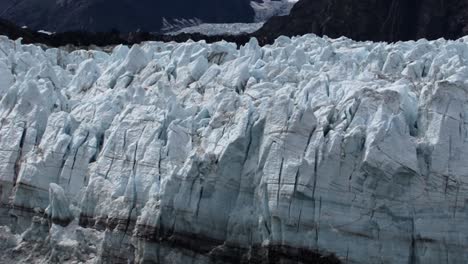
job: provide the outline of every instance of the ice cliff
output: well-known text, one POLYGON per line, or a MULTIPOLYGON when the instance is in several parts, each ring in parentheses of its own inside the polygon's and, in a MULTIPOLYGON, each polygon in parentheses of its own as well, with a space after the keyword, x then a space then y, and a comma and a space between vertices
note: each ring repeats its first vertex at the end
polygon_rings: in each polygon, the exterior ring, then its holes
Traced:
POLYGON ((388 43, 356 42, 346 38, 330 39, 307 35, 294 38, 279 37, 273 45, 260 47, 254 39, 239 49, 232 43, 164 43, 150 42, 131 47, 117 46, 110 53, 94 50, 65 51, 61 49, 47 49, 0 37, 0 226, 0 262, 127 263, 336 263, 338 259, 321 257, 333 253, 342 263, 462 263, 468 259, 468 84, 468 39, 388 43))

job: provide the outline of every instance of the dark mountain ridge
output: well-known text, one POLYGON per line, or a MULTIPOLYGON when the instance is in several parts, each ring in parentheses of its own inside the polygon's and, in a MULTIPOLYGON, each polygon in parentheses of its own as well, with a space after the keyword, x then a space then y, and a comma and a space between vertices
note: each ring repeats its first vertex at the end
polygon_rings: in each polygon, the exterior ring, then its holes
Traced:
POLYGON ((25 43, 41 43, 55 47, 69 44, 77 46, 88 46, 92 44, 102 46, 120 44, 131 44, 149 40, 183 42, 191 39, 195 41, 202 40, 213 42, 224 40, 237 43, 239 45, 246 43, 252 37, 256 37, 261 45, 272 43, 279 35, 293 36, 314 33, 321 36, 326 35, 333 38, 344 36, 357 40, 387 41, 392 42, 403 40, 413 40, 421 38, 434 39, 441 38, 456 39, 468 34, 468 0, 362 0, 358 1, 348 0, 301 0, 293 8, 290 15, 281 17, 273 17, 258 31, 251 34, 233 36, 229 35, 207 36, 200 34, 183 34, 175 35, 151 34, 143 32, 123 33, 116 31, 107 31, 110 33, 94 33, 87 31, 74 31, 55 34, 50 36, 38 33, 33 30, 20 28, 4 20, 0 20, 0 35, 6 35, 14 39, 22 36, 25 43))
POLYGON ((327 35, 334 38, 344 36, 357 40, 390 41, 408 40, 421 38, 434 39, 442 37, 450 39, 455 39, 468 34, 468 0, 361 0, 357 1, 351 0, 301 0, 293 8, 289 16, 279 17, 273 17, 254 35, 271 40, 281 35, 292 36, 313 33, 320 35, 327 35))
POLYGON ((115 29, 122 32, 144 31, 156 32, 161 29, 163 18, 170 19, 186 19, 197 18, 205 22, 216 23, 252 22, 254 18, 254 11, 250 5, 250 0, 174 0, 168 1, 154 0, 50 0, 2 0, 0 16, 21 26, 25 25, 36 30, 46 30, 54 32, 76 31, 105 32, 115 29))

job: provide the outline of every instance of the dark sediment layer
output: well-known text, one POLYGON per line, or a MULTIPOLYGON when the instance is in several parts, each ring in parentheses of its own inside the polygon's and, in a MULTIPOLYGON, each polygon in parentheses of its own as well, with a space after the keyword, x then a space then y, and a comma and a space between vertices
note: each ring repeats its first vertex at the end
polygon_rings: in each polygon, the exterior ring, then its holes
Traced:
POLYGON ((224 243, 224 241, 217 241, 210 238, 195 234, 180 234, 176 233, 166 237, 159 238, 154 242, 167 247, 188 250, 209 257, 213 263, 249 263, 256 264, 279 263, 293 263, 316 264, 338 264, 342 262, 334 255, 322 252, 318 252, 310 249, 292 247, 285 245, 251 245, 247 247, 239 245, 224 243))
MULTIPOLYGON (((338 264, 342 262, 333 254, 325 252, 321 252, 311 249, 293 247, 285 245, 240 245, 216 239, 203 235, 192 233, 182 233, 162 227, 146 226, 136 225, 135 220, 101 219, 95 219, 81 214, 79 224, 84 227, 96 228, 102 231, 107 230, 118 236, 120 241, 127 240, 132 236, 136 239, 145 243, 152 244, 155 248, 169 248, 183 252, 189 255, 198 254, 209 258, 211 263, 249 263, 256 264, 279 263, 330 264, 338 264)), ((126 254, 134 254, 134 252, 125 252, 123 257, 117 252, 103 252, 102 258, 107 262, 112 263, 127 263, 128 257, 126 254)), ((157 260, 151 259, 144 259, 144 263, 150 263, 157 260)), ((104 248, 113 249, 112 245, 104 245, 104 248)))

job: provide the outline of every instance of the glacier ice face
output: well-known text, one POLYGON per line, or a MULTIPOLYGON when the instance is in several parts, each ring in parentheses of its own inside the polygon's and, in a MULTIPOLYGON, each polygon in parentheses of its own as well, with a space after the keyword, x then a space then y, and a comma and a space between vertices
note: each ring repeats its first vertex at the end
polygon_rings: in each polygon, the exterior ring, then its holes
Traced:
POLYGON ((310 262, 317 252, 332 252, 345 263, 462 263, 467 257, 468 214, 465 204, 468 197, 467 187, 468 61, 468 39, 387 43, 357 42, 344 38, 330 39, 307 35, 294 38, 279 37, 273 45, 260 47, 255 39, 239 49, 232 43, 166 43, 150 42, 131 47, 117 46, 109 54, 101 51, 48 49, 0 38, 0 225, 2 258, 18 261, 125 263, 195 263, 291 261, 298 258, 310 262))

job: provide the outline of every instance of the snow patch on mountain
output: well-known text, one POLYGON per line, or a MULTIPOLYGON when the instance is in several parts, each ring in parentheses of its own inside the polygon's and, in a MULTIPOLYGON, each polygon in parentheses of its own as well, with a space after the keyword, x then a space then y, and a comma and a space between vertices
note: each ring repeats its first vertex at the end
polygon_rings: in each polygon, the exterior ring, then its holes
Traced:
POLYGON ((259 22, 263 22, 274 16, 284 16, 289 14, 292 8, 299 0, 282 0, 278 1, 270 0, 263 0, 263 2, 259 2, 253 1, 251 3, 252 8, 255 10, 255 21, 259 22))

